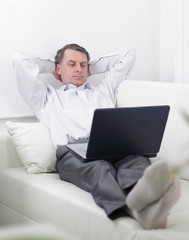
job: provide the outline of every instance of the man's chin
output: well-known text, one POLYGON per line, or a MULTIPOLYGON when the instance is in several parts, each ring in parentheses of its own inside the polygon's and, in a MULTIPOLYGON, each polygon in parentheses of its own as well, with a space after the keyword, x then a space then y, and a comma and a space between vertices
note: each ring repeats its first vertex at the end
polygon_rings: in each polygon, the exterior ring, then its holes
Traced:
POLYGON ((74 84, 75 85, 78 87, 84 84, 86 81, 75 81, 74 84))

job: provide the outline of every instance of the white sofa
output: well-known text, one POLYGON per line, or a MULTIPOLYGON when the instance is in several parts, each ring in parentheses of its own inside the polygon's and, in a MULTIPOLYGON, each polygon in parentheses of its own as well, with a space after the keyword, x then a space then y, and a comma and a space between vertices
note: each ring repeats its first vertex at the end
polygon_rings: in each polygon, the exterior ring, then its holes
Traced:
MULTIPOLYGON (((170 212, 167 229, 152 230, 150 231, 142 229, 140 225, 133 219, 129 217, 121 218, 115 221, 109 220, 102 209, 95 204, 90 194, 67 182, 61 181, 56 172, 50 173, 30 174, 29 175, 19 158, 14 145, 7 131, 4 123, 7 119, 1 120, 0 137, 0 226, 7 226, 26 223, 32 224, 35 223, 47 223, 71 233, 75 237, 72 239, 93 240, 135 240, 168 240, 173 239, 178 240, 189 240, 189 169, 186 165, 179 174, 182 179, 182 194, 179 201, 170 212)), ((189 148, 189 126, 181 114, 182 111, 189 113, 189 85, 167 83, 126 80, 119 89, 117 103, 118 107, 126 106, 157 105, 168 104, 171 108, 160 152, 154 160, 158 161, 161 159, 169 161, 170 165, 173 166, 180 164, 186 160, 189 155, 187 151, 189 148)), ((15 119, 11 121, 26 121, 28 119, 15 119)), ((37 121, 34 118, 29 121, 37 121)))

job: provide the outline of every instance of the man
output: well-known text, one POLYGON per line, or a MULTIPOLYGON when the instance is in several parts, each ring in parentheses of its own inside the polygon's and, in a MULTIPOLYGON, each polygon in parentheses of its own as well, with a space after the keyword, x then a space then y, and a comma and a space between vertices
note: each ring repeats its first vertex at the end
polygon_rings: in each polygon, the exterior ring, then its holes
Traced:
POLYGON ((52 141, 57 150, 57 161, 56 166, 60 179, 71 182, 77 186, 91 193, 96 203, 103 208, 110 219, 117 219, 118 217, 130 215, 137 219, 142 226, 147 229, 160 228, 165 228, 167 223, 167 216, 169 211, 179 198, 180 190, 179 180, 174 176, 170 175, 168 167, 165 162, 158 162, 149 166, 151 161, 141 156, 132 156, 126 157, 114 163, 101 159, 87 163, 84 163, 69 151, 65 146, 68 142, 85 141, 89 136, 93 114, 96 108, 104 108, 115 107, 116 101, 116 93, 119 86, 129 75, 134 63, 135 57, 134 51, 127 51, 125 50, 102 57, 94 61, 90 61, 89 53, 82 47, 76 44, 69 44, 58 51, 54 61, 47 59, 20 54, 15 55, 14 60, 18 89, 20 93, 39 120, 49 127, 51 133, 52 141), (58 80, 62 82, 62 86, 58 89, 54 89, 38 79, 38 75, 44 73, 52 73, 58 80), (96 87, 87 82, 87 77, 93 74, 107 72, 105 77, 96 87))

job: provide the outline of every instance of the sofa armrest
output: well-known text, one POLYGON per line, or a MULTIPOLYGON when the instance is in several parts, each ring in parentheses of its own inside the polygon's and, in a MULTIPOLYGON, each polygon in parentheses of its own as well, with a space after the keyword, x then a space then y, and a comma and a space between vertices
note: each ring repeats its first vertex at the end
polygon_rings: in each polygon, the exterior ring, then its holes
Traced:
POLYGON ((11 139, 11 138, 6 130, 6 129, 0 131, 0 170, 2 170, 8 168, 23 166, 19 158, 14 145, 11 139))

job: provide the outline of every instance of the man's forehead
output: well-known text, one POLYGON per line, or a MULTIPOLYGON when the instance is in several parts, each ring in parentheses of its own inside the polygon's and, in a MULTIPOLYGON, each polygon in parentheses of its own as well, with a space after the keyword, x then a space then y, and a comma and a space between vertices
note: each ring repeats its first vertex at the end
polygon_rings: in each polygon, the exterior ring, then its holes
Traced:
POLYGON ((75 50, 70 49, 66 49, 64 53, 63 60, 68 61, 76 61, 83 62, 87 62, 87 57, 85 53, 75 50))

